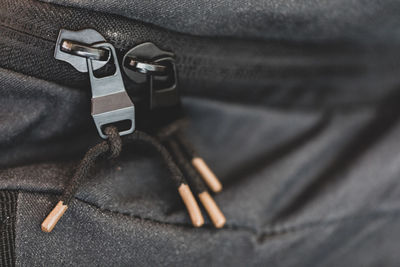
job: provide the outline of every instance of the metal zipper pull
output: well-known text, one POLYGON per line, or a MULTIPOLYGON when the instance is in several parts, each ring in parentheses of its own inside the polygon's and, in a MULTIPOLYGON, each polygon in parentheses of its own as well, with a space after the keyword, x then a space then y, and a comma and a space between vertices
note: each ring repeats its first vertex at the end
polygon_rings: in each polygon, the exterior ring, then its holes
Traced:
POLYGON ((124 130, 119 132, 120 135, 125 135, 133 132, 135 128, 135 111, 134 106, 124 87, 115 49, 111 44, 107 43, 101 43, 93 46, 94 47, 98 47, 110 49, 116 70, 115 68, 115 73, 109 76, 98 78, 95 77, 93 67, 93 60, 88 58, 87 63, 88 69, 92 90, 92 110, 91 114, 93 118, 99 133, 102 138, 106 139, 107 137, 103 132, 103 128, 107 125, 112 123, 129 121, 131 126, 124 130))
POLYGON ((87 29, 79 31, 70 31, 62 29, 59 34, 54 55, 56 59, 67 62, 80 72, 88 72, 89 74, 92 92, 92 109, 91 114, 99 134, 103 139, 107 138, 103 131, 106 126, 112 124, 116 125, 119 129, 120 136, 132 133, 135 129, 135 107, 127 93, 124 86, 115 49, 110 43, 106 43, 104 38, 96 31, 91 29, 87 29), (102 77, 96 77, 94 71, 99 69, 108 63, 112 58, 115 69, 115 73, 102 77), (123 124, 123 129, 120 128, 123 124))
MULTIPOLYGON (((80 72, 88 72, 86 59, 92 55, 97 55, 96 51, 89 51, 90 47, 94 44, 99 43, 105 43, 106 41, 104 37, 99 33, 92 29, 86 29, 78 31, 73 31, 61 29, 59 33, 55 48, 54 55, 55 59, 67 62, 80 72)), ((96 60, 93 64, 95 70, 99 69, 108 63, 110 58, 107 54, 107 58, 100 60, 96 60)))

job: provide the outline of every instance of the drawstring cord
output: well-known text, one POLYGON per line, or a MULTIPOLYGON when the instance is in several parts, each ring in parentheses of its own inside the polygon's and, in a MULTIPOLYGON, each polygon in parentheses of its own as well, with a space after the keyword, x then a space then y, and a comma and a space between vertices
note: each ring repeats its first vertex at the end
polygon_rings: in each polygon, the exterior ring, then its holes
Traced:
POLYGON ((108 152, 109 154, 109 158, 114 158, 118 156, 121 152, 122 144, 118 131, 116 127, 111 126, 106 128, 105 132, 108 137, 108 139, 96 145, 87 151, 84 157, 79 164, 77 169, 73 177, 70 181, 63 193, 59 201, 53 210, 49 214, 43 222, 41 226, 43 232, 51 232, 59 220, 63 215, 67 209, 70 202, 71 201, 83 180, 88 176, 88 174, 95 164, 98 159, 103 156, 108 152))
POLYGON ((108 137, 107 141, 104 141, 90 149, 89 150, 79 164, 78 168, 66 189, 65 189, 63 194, 60 200, 67 205, 71 201, 83 180, 87 177, 90 171, 94 166, 97 160, 108 152, 108 158, 111 159, 118 157, 121 151, 122 147, 122 141, 120 136, 116 127, 110 126, 105 129, 104 131, 108 137))
POLYGON ((189 186, 189 183, 193 188, 195 193, 204 207, 215 227, 220 228, 224 226, 226 219, 222 212, 208 191, 206 185, 214 192, 221 192, 222 186, 219 180, 206 164, 203 159, 199 157, 191 144, 180 131, 183 121, 176 121, 160 131, 156 138, 137 130, 132 134, 125 136, 121 139, 117 128, 113 126, 107 127, 104 131, 108 138, 102 142, 89 149, 79 164, 75 173, 63 193, 54 209, 52 210, 42 223, 42 231, 47 232, 51 232, 57 223, 66 211, 71 200, 72 200, 83 180, 87 178, 91 169, 95 166, 97 160, 106 156, 110 159, 115 158, 119 156, 122 148, 123 141, 128 143, 143 142, 153 147, 161 156, 171 174, 171 178, 175 185, 192 221, 193 226, 200 227, 205 223, 199 206, 189 186), (185 175, 188 178, 189 182, 185 179, 185 175))
POLYGON ((130 141, 141 141, 146 143, 152 146, 159 152, 171 173, 172 175, 171 177, 174 182, 190 216, 193 226, 198 227, 202 226, 204 223, 204 219, 202 215, 198 204, 187 182, 178 166, 174 162, 171 155, 168 151, 158 140, 143 132, 136 130, 134 133, 125 137, 130 141))
MULTIPOLYGON (((55 207, 44 220, 41 227, 43 232, 51 232, 57 223, 61 218, 67 209, 70 201, 71 201, 83 180, 86 178, 98 159, 108 153, 109 158, 114 158, 119 156, 122 146, 122 141, 119 135, 117 128, 111 126, 106 128, 104 132, 108 135, 108 139, 91 148, 85 155, 79 164, 77 169, 73 177, 61 196, 59 201, 55 207)), ((171 173, 171 177, 174 182, 190 216, 192 223, 195 227, 200 227, 205 223, 198 204, 187 182, 179 168, 175 164, 170 154, 167 150, 158 140, 143 132, 136 130, 133 134, 123 137, 128 142, 141 141, 150 145, 159 152, 171 173)))
POLYGON ((163 142, 174 158, 177 164, 184 172, 200 201, 203 205, 211 220, 216 228, 222 228, 227 220, 213 198, 209 193, 205 184, 215 193, 222 191, 222 184, 216 176, 207 165, 203 159, 199 157, 192 144, 187 139, 180 130, 186 123, 185 119, 178 120, 159 131, 158 136, 161 142, 163 142))
POLYGON ((202 179, 190 163, 185 157, 183 152, 176 141, 172 139, 167 139, 167 146, 173 154, 176 161, 178 165, 184 172, 188 178, 190 183, 198 197, 203 205, 211 220, 216 228, 222 228, 226 221, 225 217, 218 206, 215 201, 209 193, 205 184, 202 179))
POLYGON ((217 177, 205 162, 203 158, 200 157, 196 151, 193 146, 180 130, 180 129, 184 127, 187 123, 186 119, 182 119, 176 121, 165 127, 158 133, 157 137, 163 142, 167 141, 170 139, 175 139, 178 143, 182 150, 185 155, 190 158, 191 165, 193 166, 207 185, 214 193, 219 193, 222 189, 222 185, 217 177))
POLYGON ((191 163, 196 170, 200 174, 204 181, 213 192, 216 193, 220 192, 222 189, 222 184, 216 176, 201 157, 197 154, 191 143, 186 139, 182 133, 178 131, 175 136, 177 140, 185 152, 191 159, 191 163))

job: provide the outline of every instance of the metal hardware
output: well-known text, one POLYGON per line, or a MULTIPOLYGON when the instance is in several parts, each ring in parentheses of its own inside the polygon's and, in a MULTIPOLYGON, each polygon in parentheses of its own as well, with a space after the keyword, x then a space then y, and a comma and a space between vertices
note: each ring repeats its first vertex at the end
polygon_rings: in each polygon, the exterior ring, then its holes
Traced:
POLYGON ((162 74, 166 72, 166 67, 162 65, 159 65, 145 62, 141 62, 131 58, 125 62, 127 62, 126 68, 127 66, 128 68, 143 74, 162 74))
MULTIPOLYGON (((72 31, 61 29, 57 40, 54 55, 55 58, 59 60, 64 61, 72 65, 76 69, 81 72, 88 72, 87 64, 86 61, 87 61, 86 57, 63 51, 62 48, 67 49, 69 47, 62 43, 67 40, 81 44, 85 44, 85 46, 90 47, 94 44, 98 43, 102 43, 107 42, 102 35, 96 31, 92 29, 86 29, 78 31, 72 31)), ((93 69, 95 70, 99 69, 105 65, 110 59, 103 61, 97 60, 93 62, 93 69)))
POLYGON ((97 129, 100 136, 105 139, 107 138, 103 131, 104 127, 109 124, 118 124, 122 122, 129 122, 128 126, 119 132, 120 135, 125 135, 133 132, 135 128, 135 107, 125 89, 115 49, 111 44, 105 42, 105 40, 96 30, 88 29, 74 32, 62 29, 59 34, 54 55, 56 59, 67 62, 81 72, 88 72, 90 80, 92 92, 92 109, 91 113, 97 129), (94 71, 106 65, 112 57, 115 68, 114 73, 108 76, 96 77, 94 71))
POLYGON ((115 73, 109 76, 99 78, 95 77, 93 63, 96 62, 89 58, 87 61, 87 65, 92 89, 92 116, 96 125, 97 130, 102 138, 106 139, 107 137, 103 132, 102 126, 109 124, 124 121, 130 121, 130 125, 129 129, 120 132, 120 135, 124 135, 132 133, 135 128, 135 109, 133 104, 125 89, 120 70, 115 49, 110 43, 101 43, 92 46, 95 48, 106 48, 111 52, 115 67, 115 73))
POLYGON ((148 42, 136 46, 133 48, 124 56, 122 65, 125 73, 130 79, 139 84, 143 84, 147 83, 149 87, 149 99, 150 109, 174 106, 178 104, 180 100, 177 83, 177 73, 175 65, 174 54, 160 49, 152 43, 148 42), (136 62, 143 63, 140 65, 136 62))
POLYGON ((61 51, 71 54, 94 60, 103 61, 108 61, 110 58, 110 52, 107 50, 100 48, 96 48, 88 46, 75 42, 74 42, 67 40, 63 40, 61 44, 61 51))

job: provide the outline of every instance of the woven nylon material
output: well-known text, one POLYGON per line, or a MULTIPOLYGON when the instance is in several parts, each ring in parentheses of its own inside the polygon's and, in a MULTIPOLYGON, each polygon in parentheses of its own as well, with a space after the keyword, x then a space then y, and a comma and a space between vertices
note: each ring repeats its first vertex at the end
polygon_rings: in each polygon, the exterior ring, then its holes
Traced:
MULTIPOLYGON (((235 39, 198 37, 180 34, 118 16, 79 9, 68 8, 29 0, 17 1, 6 0, 0 12, 0 55, 3 59, 0 63, 2 67, 43 79, 75 87, 88 88, 89 84, 87 75, 78 72, 67 63, 55 61, 53 57, 54 45, 59 29, 64 28, 75 30, 86 28, 94 28, 116 47, 120 57, 136 44, 148 41, 154 42, 163 49, 176 53, 176 62, 183 93, 217 96, 224 99, 232 100, 239 98, 243 101, 254 102, 262 100, 264 95, 281 94, 282 90, 291 94, 309 95, 326 88, 327 79, 329 79, 329 91, 342 90, 350 95, 346 100, 350 102, 358 100, 359 93, 350 94, 360 89, 374 91, 370 82, 365 82, 371 77, 386 75, 395 75, 388 61, 397 64, 392 56, 391 49, 385 48, 371 48, 343 43, 313 43, 289 44, 273 42, 249 41, 235 39), (253 92, 243 95, 244 88, 253 92), (377 55, 377 51, 384 52, 377 55)), ((125 85, 128 91, 135 86, 126 81, 125 85)), ((327 101, 334 101, 333 97, 326 97, 327 101)))
POLYGON ((399 41, 398 30, 400 22, 397 18, 400 8, 400 1, 392 0, 381 1, 349 0, 324 1, 318 0, 301 1, 279 0, 229 1, 225 0, 204 1, 188 0, 150 1, 132 0, 128 1, 112 0, 41 0, 46 2, 112 13, 162 26, 169 29, 196 35, 219 36, 231 36, 245 38, 275 39, 301 41, 308 40, 328 40, 349 39, 361 42, 374 42, 399 41))
POLYGON ((17 197, 18 193, 14 191, 0 191, 0 260, 1 266, 15 266, 15 223, 16 215, 17 197))
MULTIPOLYGON (((322 106, 326 103, 332 103, 336 105, 341 102, 353 105, 355 103, 376 101, 376 95, 380 92, 391 88, 398 78, 396 64, 396 58, 389 54, 393 51, 389 48, 384 52, 378 55, 362 49, 356 51, 342 47, 342 56, 332 48, 318 46, 266 45, 262 47, 247 47, 246 53, 234 48, 238 45, 231 45, 220 42, 220 46, 225 47, 226 51, 222 53, 219 46, 210 44, 208 50, 199 48, 198 53, 185 52, 185 47, 177 46, 172 51, 176 52, 179 78, 183 93, 223 99, 227 101, 240 101, 254 104, 258 103, 262 104, 266 98, 277 103, 268 103, 276 105, 288 105, 286 96, 294 95, 297 105, 317 105, 322 106), (363 98, 358 97, 361 91, 365 94, 363 98), (381 91, 374 90, 379 85, 381 91), (261 55, 257 60, 256 54, 261 55), (384 81, 381 77, 388 77, 384 81), (347 95, 344 102, 343 95, 347 95)), ((53 58, 54 42, 41 39, 7 29, 0 25, 0 47, 1 67, 32 76, 70 86, 87 90, 90 86, 87 74, 80 73, 67 63, 57 61, 53 58)), ((137 96, 134 84, 125 77, 125 87, 131 96, 137 96)), ((119 50, 119 54, 123 54, 123 50, 119 50)), ((163 44, 169 44, 167 40, 163 44)), ((188 41, 189 45, 193 43, 188 41)))

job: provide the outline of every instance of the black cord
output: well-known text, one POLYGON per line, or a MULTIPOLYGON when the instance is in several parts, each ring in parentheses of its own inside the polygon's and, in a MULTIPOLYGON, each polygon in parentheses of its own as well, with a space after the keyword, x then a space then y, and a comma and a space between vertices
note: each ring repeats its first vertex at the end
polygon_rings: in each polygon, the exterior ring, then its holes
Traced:
POLYGON ((219 228, 223 227, 226 221, 225 217, 220 209, 217 204, 209 193, 205 184, 203 180, 198 173, 194 168, 191 163, 184 154, 176 140, 170 138, 164 141, 168 144, 167 145, 178 164, 184 171, 190 182, 191 187, 192 187, 203 205, 215 227, 219 228))
POLYGON ((187 119, 183 118, 184 119, 177 120, 167 126, 163 128, 157 132, 157 138, 162 141, 166 140, 167 139, 174 134, 180 131, 180 129, 181 129, 187 125, 188 123, 187 119))
MULTIPOLYGON (((60 199, 66 206, 71 201, 83 180, 86 178, 98 159, 107 154, 109 158, 115 158, 119 156, 122 148, 122 141, 120 136, 116 127, 110 126, 105 129, 104 131, 108 137, 107 140, 100 143, 88 150, 84 157, 79 164, 77 169, 60 199)), ((172 175, 171 179, 172 179, 178 188, 182 183, 187 184, 187 182, 179 168, 177 167, 168 151, 158 140, 143 132, 137 130, 132 134, 124 137, 124 141, 130 142, 141 141, 152 146, 160 153, 172 175)))
POLYGON ((122 148, 122 141, 117 128, 113 126, 109 126, 111 127, 107 127, 104 131, 108 138, 109 149, 110 153, 109 158, 115 158, 119 156, 121 152, 122 148))
POLYGON ((183 182, 183 184, 187 184, 187 182, 183 175, 181 171, 178 167, 174 162, 171 155, 170 154, 167 150, 158 140, 143 132, 136 130, 135 132, 123 138, 129 142, 140 141, 141 141, 152 146, 154 148, 159 152, 171 173, 172 175, 172 179, 178 188, 183 182))
MULTIPOLYGON (((70 181, 59 201, 42 223, 42 231, 47 232, 51 232, 68 207, 69 202, 71 201, 83 180, 86 178, 98 159, 108 154, 108 158, 115 158, 120 154, 122 146, 122 142, 116 127, 108 127, 104 130, 108 137, 108 140, 100 143, 89 150, 79 164, 77 169, 73 177, 70 181)), ((175 184, 188 211, 194 226, 199 227, 203 225, 204 221, 198 205, 179 167, 176 165, 167 149, 156 139, 143 132, 136 131, 132 134, 124 137, 124 141, 130 142, 135 141, 140 141, 150 145, 160 153, 168 168, 172 175, 171 177, 175 184)))
POLYGON ((96 145, 87 151, 84 157, 79 164, 77 169, 73 177, 64 191, 60 199, 66 206, 71 201, 83 180, 88 176, 88 174, 95 164, 98 159, 102 156, 104 156, 108 153, 109 158, 113 158, 117 157, 120 153, 122 148, 122 142, 117 128, 113 126, 109 126, 104 131, 108 137, 108 139, 96 145))
POLYGON ((188 156, 192 159, 196 157, 198 157, 198 155, 194 147, 191 142, 187 139, 181 131, 179 131, 175 133, 175 137, 178 142, 188 156))
POLYGON ((191 186, 197 195, 207 190, 207 188, 203 180, 199 175, 197 171, 193 168, 192 164, 187 159, 176 141, 171 138, 170 138, 165 141, 172 154, 178 165, 184 172, 189 181, 191 186))

